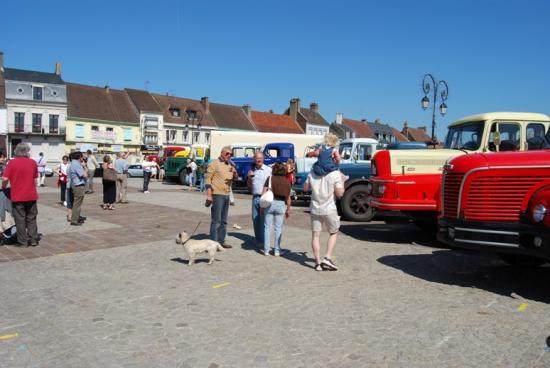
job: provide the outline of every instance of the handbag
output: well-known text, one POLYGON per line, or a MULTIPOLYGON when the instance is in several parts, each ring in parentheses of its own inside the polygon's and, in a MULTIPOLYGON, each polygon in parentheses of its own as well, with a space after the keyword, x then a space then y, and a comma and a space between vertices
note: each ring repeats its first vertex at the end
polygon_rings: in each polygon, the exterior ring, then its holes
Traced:
POLYGON ((274 199, 274 195, 271 189, 271 177, 269 177, 269 182, 267 191, 261 195, 259 204, 260 208, 269 208, 271 205, 274 199))
POLYGON ((108 168, 107 168, 103 170, 103 180, 107 181, 114 182, 117 180, 117 173, 114 169, 108 168))

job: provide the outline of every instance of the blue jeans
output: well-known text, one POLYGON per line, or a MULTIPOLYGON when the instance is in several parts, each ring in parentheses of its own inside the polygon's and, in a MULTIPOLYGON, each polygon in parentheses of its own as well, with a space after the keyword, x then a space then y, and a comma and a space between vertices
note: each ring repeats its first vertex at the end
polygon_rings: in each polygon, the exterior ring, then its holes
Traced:
POLYGON ((226 231, 227 221, 229 206, 229 195, 213 195, 213 201, 211 209, 211 220, 210 235, 210 239, 218 242, 223 245, 226 235, 226 231))
POLYGON ((195 187, 195 177, 194 173, 189 173, 191 174, 187 174, 187 182, 188 186, 195 187))
POLYGON ((205 177, 203 174, 200 178, 200 192, 204 192, 206 190, 205 185, 205 177))
POLYGON ((275 252, 280 252, 280 247, 282 236, 282 230, 286 209, 286 205, 284 201, 278 200, 274 200, 271 205, 266 211, 265 217, 264 236, 265 241, 264 244, 264 252, 268 252, 270 248, 271 238, 271 233, 273 225, 275 229, 275 244, 274 246, 275 252))
POLYGON ((264 242, 264 231, 265 216, 260 215, 260 205, 259 207, 260 199, 260 195, 252 198, 252 218, 255 237, 258 243, 263 244, 264 242))

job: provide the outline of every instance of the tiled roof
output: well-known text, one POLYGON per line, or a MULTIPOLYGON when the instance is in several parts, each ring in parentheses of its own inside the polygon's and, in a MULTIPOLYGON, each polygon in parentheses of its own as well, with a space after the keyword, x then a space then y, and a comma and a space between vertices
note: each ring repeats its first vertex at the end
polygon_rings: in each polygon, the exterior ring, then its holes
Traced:
POLYGON ((212 116, 209 112, 205 112, 204 108, 200 101, 177 97, 157 94, 152 94, 152 95, 161 108, 164 116, 164 123, 180 124, 183 125, 187 124, 185 113, 185 111, 200 111, 203 115, 201 122, 201 126, 215 128, 217 125, 212 116), (170 111, 170 108, 176 108, 180 110, 180 116, 175 118, 170 111))
POLYGON ((409 141, 405 135, 404 135, 396 129, 392 127, 391 129, 392 129, 393 134, 395 137, 397 141, 401 142, 405 142, 409 141))
POLYGON ((54 73, 50 73, 17 69, 9 68, 4 68, 4 76, 5 80, 21 81, 42 83, 55 84, 64 84, 64 83, 60 76, 54 73))
POLYGON ((330 125, 329 132, 330 132, 336 135, 341 139, 354 138, 355 132, 350 127, 346 126, 346 125, 334 123, 330 125))
POLYGON ((402 132, 410 141, 423 142, 427 142, 431 141, 431 137, 428 135, 424 129, 405 127, 402 132))
POLYGON ((391 128, 388 124, 382 124, 378 122, 368 122, 369 125, 372 131, 376 134, 376 133, 381 134, 391 135, 393 134, 391 128))
POLYGON ((261 132, 284 133, 292 133, 303 134, 304 132, 297 122, 293 120, 290 116, 277 114, 268 112, 262 112, 252 111, 251 113, 252 119, 257 128, 257 130, 261 132))
POLYGON ((328 125, 331 125, 317 112, 310 109, 304 108, 300 108, 300 112, 307 121, 313 124, 330 126, 328 125))
POLYGON ((98 87, 69 83, 67 83, 67 97, 68 103, 67 112, 69 118, 80 118, 139 124, 139 116, 129 97, 124 91, 98 87))
POLYGON ((241 107, 237 106, 220 104, 216 103, 209 103, 209 109, 218 127, 222 128, 244 130, 249 130, 254 131, 256 130, 251 121, 247 117, 245 113, 241 107))
POLYGON ((376 138, 373 131, 372 130, 369 125, 366 121, 361 121, 349 119, 344 119, 342 120, 342 124, 350 128, 354 131, 357 138, 371 138, 375 139, 376 138))
POLYGON ((129 89, 124 89, 130 97, 132 101, 140 112, 146 112, 162 114, 162 110, 157 101, 153 98, 149 92, 141 90, 129 89))

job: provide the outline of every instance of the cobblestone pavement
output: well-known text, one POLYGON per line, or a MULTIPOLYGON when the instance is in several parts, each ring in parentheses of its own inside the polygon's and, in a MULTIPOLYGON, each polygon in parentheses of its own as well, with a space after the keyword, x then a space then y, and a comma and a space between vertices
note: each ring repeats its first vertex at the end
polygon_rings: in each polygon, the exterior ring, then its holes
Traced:
POLYGON ((237 205, 230 209, 230 226, 237 222, 243 230, 230 229, 229 241, 235 248, 218 253, 213 266, 201 261, 190 268, 181 247, 174 243, 175 234, 182 229, 192 231, 200 220, 197 234, 206 234, 209 224, 208 209, 203 206, 204 196, 182 190, 181 186, 152 183, 151 194, 138 193, 139 179, 132 179, 128 205, 120 205, 113 211, 100 210, 100 193, 86 196, 84 210, 89 219, 84 227, 74 228, 67 225, 55 188, 41 188, 39 231, 44 235, 39 247, 22 249, 1 246, 0 280, 0 367, 408 367, 549 367, 550 353, 545 353, 545 340, 550 334, 550 267, 514 271, 492 256, 447 250, 406 222, 344 223, 336 252, 339 272, 314 272, 309 243, 308 216, 304 207, 295 207, 293 217, 285 224, 282 257, 263 257, 253 246, 249 216, 250 198, 237 194, 237 205))

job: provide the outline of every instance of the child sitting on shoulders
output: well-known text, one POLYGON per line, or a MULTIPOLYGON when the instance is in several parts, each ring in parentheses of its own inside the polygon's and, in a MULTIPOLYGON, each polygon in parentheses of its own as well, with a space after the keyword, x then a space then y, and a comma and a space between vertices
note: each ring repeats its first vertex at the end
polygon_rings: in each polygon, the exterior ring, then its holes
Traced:
MULTIPOLYGON (((334 133, 328 133, 324 138, 324 144, 315 150, 310 156, 319 157, 312 167, 312 171, 319 176, 324 176, 334 171, 338 171, 341 160, 340 154, 336 149, 339 139, 334 133)), ((343 183, 350 178, 349 177, 340 172, 340 175, 343 183)))

